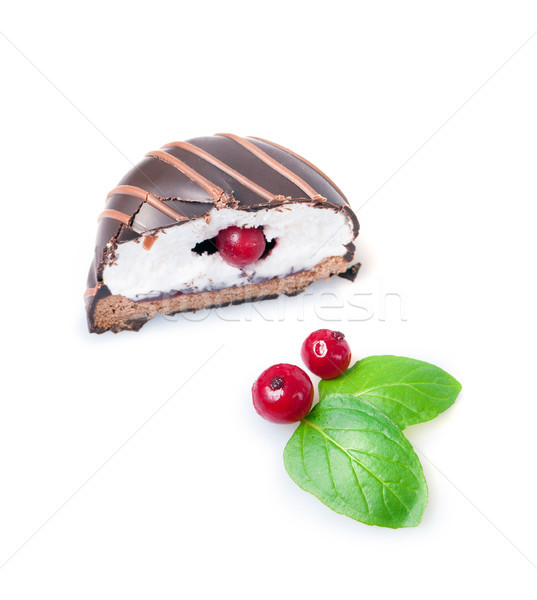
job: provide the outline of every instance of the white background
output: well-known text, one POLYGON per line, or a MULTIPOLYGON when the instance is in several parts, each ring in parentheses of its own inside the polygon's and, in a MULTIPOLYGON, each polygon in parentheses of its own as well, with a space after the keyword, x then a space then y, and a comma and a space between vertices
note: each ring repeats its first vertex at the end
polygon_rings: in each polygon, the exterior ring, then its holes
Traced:
POLYGON ((0 591, 1 599, 240 598, 535 598, 537 594, 535 317, 535 252, 537 168, 537 34, 537 7, 534 2, 237 2, 130 2, 5 2, 0 10, 2 254, 2 390, 0 417, 0 591), (138 333, 88 335, 82 300, 100 210, 107 192, 144 153, 170 141, 219 131, 265 137, 297 150, 325 170, 349 196, 362 224, 358 250, 363 267, 354 285, 340 279, 314 285, 308 295, 151 322, 138 333), (461 380, 464 389, 455 406, 433 422, 406 431, 420 453, 431 493, 422 525, 405 531, 371 528, 335 514, 294 485, 283 469, 282 450, 294 427, 265 423, 252 409, 249 388, 259 372, 274 362, 300 362, 299 346, 309 332, 325 325, 345 331, 357 358, 380 352, 406 355, 436 363, 461 380))

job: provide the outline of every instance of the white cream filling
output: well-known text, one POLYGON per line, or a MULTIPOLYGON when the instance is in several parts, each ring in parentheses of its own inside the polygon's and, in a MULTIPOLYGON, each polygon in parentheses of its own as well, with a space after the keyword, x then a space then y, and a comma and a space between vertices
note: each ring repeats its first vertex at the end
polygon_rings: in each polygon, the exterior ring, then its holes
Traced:
POLYGON ((327 257, 342 256, 348 251, 344 246, 353 240, 352 225, 344 213, 322 208, 317 208, 304 204, 290 204, 278 209, 265 209, 252 212, 230 209, 212 209, 209 222, 202 218, 156 232, 157 238, 149 250, 144 249, 143 238, 121 244, 117 247, 115 261, 104 268, 103 280, 113 294, 119 294, 133 300, 150 297, 172 292, 195 292, 219 289, 259 282, 312 268, 327 257), (221 230, 232 225, 251 227, 262 227, 267 241, 277 239, 276 244, 269 255, 242 269, 228 265, 217 252, 213 254, 198 254, 191 250, 199 243, 212 238, 221 230))

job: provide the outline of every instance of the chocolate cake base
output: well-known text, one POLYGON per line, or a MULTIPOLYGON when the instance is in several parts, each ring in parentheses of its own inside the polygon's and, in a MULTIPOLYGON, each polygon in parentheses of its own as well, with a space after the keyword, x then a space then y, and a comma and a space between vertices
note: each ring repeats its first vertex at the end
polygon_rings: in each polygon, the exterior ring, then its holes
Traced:
POLYGON ((112 295, 102 298, 96 303, 92 331, 96 333, 111 331, 115 333, 125 330, 137 331, 149 320, 159 313, 170 315, 178 313, 218 307, 258 300, 274 298, 282 294, 291 296, 299 293, 316 280, 327 279, 332 275, 345 272, 350 265, 344 257, 332 257, 322 261, 312 269, 280 278, 275 278, 263 283, 228 288, 189 294, 181 294, 168 298, 152 300, 134 301, 120 295, 112 295))

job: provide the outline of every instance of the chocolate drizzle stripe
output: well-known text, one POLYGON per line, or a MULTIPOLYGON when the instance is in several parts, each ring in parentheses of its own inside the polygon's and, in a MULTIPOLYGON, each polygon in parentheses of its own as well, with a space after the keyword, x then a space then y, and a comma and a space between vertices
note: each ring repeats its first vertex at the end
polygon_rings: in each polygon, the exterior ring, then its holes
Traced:
POLYGON ((277 196, 254 182, 231 167, 204 150, 187 142, 172 142, 163 147, 177 147, 187 151, 208 162, 233 178, 241 184, 266 200, 271 201, 277 196))
POLYGON ((262 150, 244 138, 233 134, 225 133, 220 133, 215 135, 229 138, 242 146, 274 170, 284 176, 308 195, 313 200, 319 201, 325 198, 316 192, 309 184, 289 169, 271 157, 262 150))
POLYGON ((166 204, 161 199, 146 191, 138 187, 127 185, 123 185, 115 188, 110 191, 107 196, 107 199, 116 194, 123 194, 142 199, 153 207, 172 219, 179 222, 188 219, 166 204))
POLYGON ((122 185, 114 188, 107 194, 107 200, 111 196, 115 194, 123 194, 132 196, 140 199, 145 200, 148 194, 148 192, 138 187, 127 185, 122 185))
POLYGON ((88 288, 84 293, 84 299, 88 298, 89 297, 95 296, 96 293, 100 286, 101 285, 98 285, 93 288, 88 288))
POLYGON ((178 222, 188 220, 184 215, 182 215, 166 204, 160 199, 148 192, 146 201, 150 205, 172 219, 178 222))
POLYGON ((293 151, 281 145, 265 139, 259 137, 253 136, 248 136, 254 139, 263 142, 267 144, 275 147, 288 153, 297 158, 314 170, 331 184, 342 197, 346 200, 346 197, 338 186, 334 183, 330 177, 329 177, 315 165, 300 155, 293 151))
POLYGON ((215 202, 218 202, 224 194, 223 190, 215 184, 204 177, 194 169, 172 155, 162 151, 151 151, 145 156, 156 158, 176 168, 198 185, 207 191, 211 195, 215 202))
POLYGON ((129 224, 132 216, 113 209, 104 209, 100 214, 98 218, 98 222, 104 217, 115 219, 125 224, 129 224))

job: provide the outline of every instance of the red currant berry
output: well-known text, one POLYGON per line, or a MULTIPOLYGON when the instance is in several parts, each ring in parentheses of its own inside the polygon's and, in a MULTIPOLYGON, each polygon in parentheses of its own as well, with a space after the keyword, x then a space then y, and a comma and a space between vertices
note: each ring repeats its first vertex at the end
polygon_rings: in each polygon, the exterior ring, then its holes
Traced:
POLYGON ((265 250, 266 242, 263 232, 259 229, 255 228, 243 228, 235 226, 231 226, 217 233, 216 240, 216 245, 224 261, 229 264, 236 267, 243 267, 256 261, 260 258, 265 250))
POLYGON ((291 423, 300 420, 306 416, 310 410, 312 405, 314 392, 313 385, 308 375, 300 367, 289 364, 277 364, 264 371, 253 384, 252 395, 254 407, 258 414, 267 420, 278 423, 291 423))
POLYGON ((303 343, 301 351, 301 356, 308 369, 316 375, 324 379, 332 379, 342 374, 349 366, 351 359, 351 352, 350 347, 343 333, 326 329, 320 329, 310 334, 303 343))

